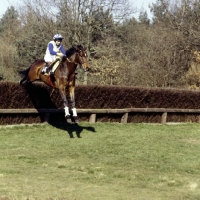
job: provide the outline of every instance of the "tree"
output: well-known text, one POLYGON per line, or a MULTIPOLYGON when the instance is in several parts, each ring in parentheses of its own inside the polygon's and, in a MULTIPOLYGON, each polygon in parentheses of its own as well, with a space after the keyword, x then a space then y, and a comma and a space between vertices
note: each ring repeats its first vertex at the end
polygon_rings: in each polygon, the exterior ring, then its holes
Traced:
POLYGON ((8 8, 3 16, 0 21, 0 34, 3 35, 3 34, 6 30, 6 33, 10 36, 14 34, 14 36, 18 36, 16 35, 15 34, 18 29, 20 23, 18 19, 18 13, 13 6, 12 6, 8 8))
POLYGON ((149 25, 150 23, 150 19, 149 19, 146 11, 142 11, 143 12, 140 12, 139 17, 139 21, 142 25, 143 24, 149 25))
POLYGON ((0 51, 1 58, 0 61, 0 68, 1 80, 5 80, 11 78, 11 79, 15 79, 17 75, 16 76, 15 67, 15 63, 14 58, 15 60, 16 54, 15 41, 18 36, 20 27, 20 22, 18 19, 18 13, 13 6, 12 6, 8 8, 3 16, 0 20, 0 44, 1 42, 0 51))

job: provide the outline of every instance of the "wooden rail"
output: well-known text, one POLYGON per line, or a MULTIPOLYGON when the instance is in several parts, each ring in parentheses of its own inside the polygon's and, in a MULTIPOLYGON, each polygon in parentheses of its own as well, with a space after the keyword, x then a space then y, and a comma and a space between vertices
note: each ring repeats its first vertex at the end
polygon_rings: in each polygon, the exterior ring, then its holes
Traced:
MULTIPOLYGON (((121 123, 127 123, 128 118, 128 114, 131 113, 135 112, 136 113, 162 113, 162 116, 161 123, 164 124, 167 122, 167 113, 185 113, 196 114, 200 114, 200 109, 182 109, 162 108, 124 108, 122 109, 77 109, 77 113, 91 114, 89 118, 89 122, 91 123, 95 123, 96 121, 96 114, 123 114, 121 118, 121 123)), ((24 109, 0 109, 0 114, 29 114, 46 113, 47 115, 55 113, 64 113, 64 109, 41 109, 28 108, 24 109)))

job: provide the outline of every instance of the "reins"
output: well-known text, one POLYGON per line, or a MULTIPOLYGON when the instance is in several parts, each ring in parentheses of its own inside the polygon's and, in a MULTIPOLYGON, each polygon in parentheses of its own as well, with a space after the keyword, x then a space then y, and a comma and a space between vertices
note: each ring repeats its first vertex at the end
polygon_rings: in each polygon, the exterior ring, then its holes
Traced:
MULTIPOLYGON (((73 62, 67 57, 66 56, 67 61, 71 63, 78 64, 80 63, 73 62)), ((83 64, 82 62, 81 64, 83 64)), ((77 53, 77 52, 76 51, 76 53, 77 53)), ((79 56, 80 56, 80 55, 79 54, 79 56)))
POLYGON ((72 63, 70 62, 73 62, 69 60, 69 58, 66 58, 68 62, 72 63))
POLYGON ((68 62, 76 64, 78 64, 78 63, 70 61, 69 58, 66 58, 68 62))

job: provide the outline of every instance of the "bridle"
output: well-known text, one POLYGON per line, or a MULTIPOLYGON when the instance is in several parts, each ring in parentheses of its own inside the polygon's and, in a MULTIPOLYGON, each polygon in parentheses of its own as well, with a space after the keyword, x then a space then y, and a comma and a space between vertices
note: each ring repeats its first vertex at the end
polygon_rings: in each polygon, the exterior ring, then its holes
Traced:
POLYGON ((80 50, 78 51, 80 63, 82 65, 86 62, 83 61, 83 57, 87 57, 87 55, 85 51, 86 50, 80 50))
POLYGON ((82 58, 82 57, 86 57, 88 55, 84 52, 86 51, 81 50, 77 50, 76 53, 78 53, 79 58, 80 62, 81 63, 74 62, 72 61, 68 58, 66 58, 68 62, 72 63, 77 64, 83 65, 85 63, 82 58), (82 54, 84 55, 81 55, 82 54))

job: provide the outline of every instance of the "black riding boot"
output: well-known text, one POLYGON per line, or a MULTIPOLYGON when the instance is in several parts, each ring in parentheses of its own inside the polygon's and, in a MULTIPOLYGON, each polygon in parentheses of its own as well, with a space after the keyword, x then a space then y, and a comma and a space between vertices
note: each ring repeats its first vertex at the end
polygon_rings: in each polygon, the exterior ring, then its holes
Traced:
POLYGON ((54 72, 50 71, 49 75, 50 73, 50 76, 54 76, 54 72))

